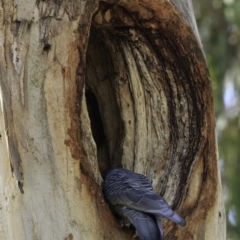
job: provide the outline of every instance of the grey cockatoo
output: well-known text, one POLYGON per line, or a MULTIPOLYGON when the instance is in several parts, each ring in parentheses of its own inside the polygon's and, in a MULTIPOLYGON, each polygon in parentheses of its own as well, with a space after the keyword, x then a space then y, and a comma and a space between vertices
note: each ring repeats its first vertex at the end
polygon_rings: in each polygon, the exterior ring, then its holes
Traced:
POLYGON ((149 180, 143 175, 124 169, 117 168, 115 169, 108 169, 104 171, 102 175, 104 180, 104 184, 103 188, 104 194, 107 200, 111 205, 115 206, 115 210, 124 218, 134 225, 139 236, 140 240, 164 240, 164 236, 161 221, 161 217, 164 217, 182 226, 186 225, 185 220, 171 209, 165 200, 154 192, 153 188, 149 180))

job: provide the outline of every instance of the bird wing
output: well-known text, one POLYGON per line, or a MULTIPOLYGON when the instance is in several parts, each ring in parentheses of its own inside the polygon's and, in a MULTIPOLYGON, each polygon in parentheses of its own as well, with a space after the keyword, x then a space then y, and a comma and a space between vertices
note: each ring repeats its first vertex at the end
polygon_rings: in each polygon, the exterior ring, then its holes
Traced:
POLYGON ((169 219, 182 226, 185 226, 186 224, 185 220, 180 216, 174 212, 163 198, 153 192, 154 193, 148 193, 142 192, 138 190, 133 189, 132 191, 128 191, 123 194, 125 199, 127 199, 127 203, 125 202, 128 207, 141 211, 152 214, 159 217, 161 216, 169 219))
POLYGON ((140 240, 164 240, 163 232, 161 232, 159 231, 159 227, 155 217, 153 215, 153 217, 145 213, 132 209, 126 208, 128 207, 121 207, 122 215, 128 219, 135 227, 140 240))
POLYGON ((172 210, 164 199, 155 193, 149 180, 143 175, 138 174, 125 169, 114 169, 110 172, 109 172, 105 180, 104 186, 105 192, 106 197, 111 204, 115 205, 119 204, 139 211, 152 214, 156 216, 162 216, 167 218, 183 226, 187 225, 185 221, 181 216, 178 215, 172 210))

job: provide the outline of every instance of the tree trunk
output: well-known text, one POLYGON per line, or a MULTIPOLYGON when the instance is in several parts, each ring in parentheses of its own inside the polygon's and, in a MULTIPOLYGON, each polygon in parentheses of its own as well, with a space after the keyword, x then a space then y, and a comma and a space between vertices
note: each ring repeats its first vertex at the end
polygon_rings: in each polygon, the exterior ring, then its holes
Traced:
POLYGON ((98 166, 102 164, 113 167, 123 167, 148 176, 157 192, 161 194, 174 209, 186 219, 188 227, 182 228, 166 220, 164 224, 166 239, 207 239, 225 240, 225 220, 217 156, 212 89, 206 64, 202 51, 192 8, 191 1, 175 0, 170 2, 165 0, 93 1, 10 1, 1 1, 0 45, 1 98, 0 125, 0 158, 1 162, 0 177, 0 239, 47 239, 132 239, 133 230, 121 228, 105 202, 101 192, 101 178, 98 166))

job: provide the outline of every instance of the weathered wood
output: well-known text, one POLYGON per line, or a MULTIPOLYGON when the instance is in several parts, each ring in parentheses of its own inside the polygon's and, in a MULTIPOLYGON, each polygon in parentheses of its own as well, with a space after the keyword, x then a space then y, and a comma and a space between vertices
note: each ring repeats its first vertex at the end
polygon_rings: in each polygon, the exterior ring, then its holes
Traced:
POLYGON ((2 107, 0 113, 0 158, 1 162, 0 183, 0 239, 131 239, 132 230, 121 229, 103 199, 101 192, 101 179, 98 168, 99 163, 109 166, 120 166, 145 174, 151 179, 156 190, 186 218, 188 224, 186 228, 182 228, 166 221, 164 227, 167 239, 225 239, 225 218, 221 192, 221 184, 217 162, 215 135, 215 125, 212 90, 208 71, 202 51, 192 8, 191 1, 136 0, 126 1, 101 1, 56 1, 18 2, 6 1, 1 4, 0 43, 1 101, 2 107))

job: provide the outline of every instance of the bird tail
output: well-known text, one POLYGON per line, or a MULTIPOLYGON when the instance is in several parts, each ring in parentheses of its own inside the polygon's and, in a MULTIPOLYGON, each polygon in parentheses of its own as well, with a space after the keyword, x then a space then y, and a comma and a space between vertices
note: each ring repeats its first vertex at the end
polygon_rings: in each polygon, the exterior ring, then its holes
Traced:
POLYGON ((180 225, 184 227, 185 225, 186 227, 186 222, 182 217, 175 213, 171 216, 167 215, 164 215, 164 217, 180 225))

